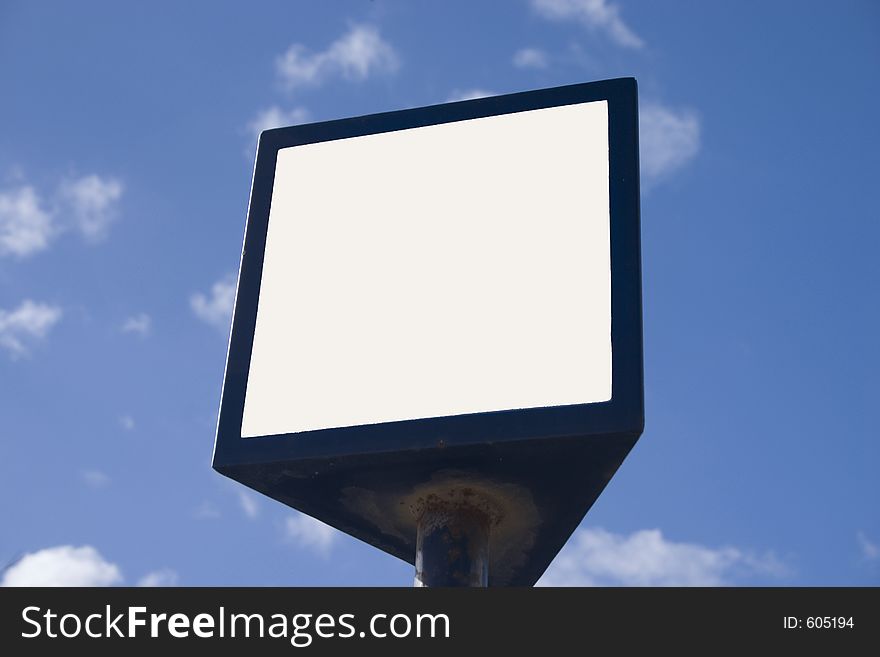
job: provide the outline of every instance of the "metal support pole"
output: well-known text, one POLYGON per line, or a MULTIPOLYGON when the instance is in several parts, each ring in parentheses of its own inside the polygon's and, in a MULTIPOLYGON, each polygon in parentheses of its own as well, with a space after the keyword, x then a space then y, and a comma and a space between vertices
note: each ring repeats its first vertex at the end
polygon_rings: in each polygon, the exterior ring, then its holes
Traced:
POLYGON ((465 505, 438 504, 426 506, 417 520, 416 570, 414 587, 486 587, 488 582, 489 516, 479 509, 465 505))

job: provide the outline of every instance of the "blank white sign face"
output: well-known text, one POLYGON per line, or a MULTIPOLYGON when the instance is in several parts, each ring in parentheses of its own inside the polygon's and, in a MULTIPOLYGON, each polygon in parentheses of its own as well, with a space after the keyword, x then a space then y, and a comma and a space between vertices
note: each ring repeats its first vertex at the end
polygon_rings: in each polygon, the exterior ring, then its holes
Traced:
POLYGON ((611 399, 612 381, 608 127, 607 102, 598 101, 287 148, 278 152, 253 346, 241 432, 248 437, 489 411, 601 402, 611 399))

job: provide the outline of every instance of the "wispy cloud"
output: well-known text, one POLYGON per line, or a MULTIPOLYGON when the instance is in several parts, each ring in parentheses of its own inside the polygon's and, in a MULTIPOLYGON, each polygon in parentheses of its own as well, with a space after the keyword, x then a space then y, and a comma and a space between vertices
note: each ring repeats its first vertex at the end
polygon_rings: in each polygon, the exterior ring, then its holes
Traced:
POLYGON ((124 415, 119 418, 120 427, 127 431, 131 431, 135 429, 135 422, 132 416, 128 415, 124 415))
POLYGON ((110 477, 105 473, 97 470, 85 470, 80 473, 81 480, 88 486, 95 489, 106 487, 111 481, 110 477))
POLYGON ((644 41, 621 19, 619 7, 615 4, 606 0, 531 0, 531 5, 536 12, 543 17, 552 20, 576 20, 592 30, 603 32, 613 41, 620 46, 635 49, 641 49, 644 45, 644 41))
POLYGON ((873 561, 880 559, 880 545, 871 541, 865 533, 861 531, 857 531, 857 539, 863 556, 866 560, 873 561))
POLYGON ((62 312, 59 307, 26 299, 16 308, 12 310, 0 309, 0 347, 4 348, 14 359, 27 355, 29 351, 29 345, 38 340, 43 339, 62 316, 62 312))
POLYGON ((51 239, 55 232, 51 212, 45 208, 42 200, 34 189, 28 185, 0 192, 0 255, 11 255, 24 257, 48 248, 51 239))
POLYGON ((513 57, 513 63, 517 68, 526 69, 545 69, 548 65, 548 57, 544 51, 536 48, 529 47, 518 50, 513 57))
POLYGON ((259 505, 255 497, 245 490, 239 489, 237 493, 239 504, 243 512, 248 518, 253 519, 259 515, 259 505))
POLYGON ((126 318, 121 327, 121 332, 135 334, 141 337, 146 337, 151 334, 152 326, 152 319, 147 313, 140 313, 139 314, 126 318))
POLYGON ((473 88, 471 89, 461 90, 457 89, 452 92, 447 99, 447 102, 455 102, 459 101, 470 100, 487 97, 495 95, 495 92, 480 88, 473 88))
POLYGON ((33 186, 25 184, 12 189, 0 190, 0 255, 11 255, 25 257, 46 250, 57 236, 71 229, 78 230, 88 242, 95 242, 106 236, 109 225, 118 215, 118 203, 123 193, 123 185, 118 179, 92 174, 59 183, 55 194, 45 198, 33 186))
POLYGON ((783 577, 788 570, 773 554, 759 555, 733 547, 711 548, 697 544, 679 543, 667 540, 659 530, 641 530, 627 536, 615 534, 599 528, 578 530, 539 582, 546 586, 718 586, 734 584, 739 578, 759 575, 772 578, 783 577))
POLYGON ((307 109, 303 107, 297 107, 287 110, 275 105, 256 113, 258 114, 248 123, 247 130, 253 137, 255 142, 262 131, 274 128, 295 125, 309 121, 309 113, 307 109))
POLYGON ((75 226, 88 241, 96 241, 105 237, 109 226, 118 214, 117 205, 123 193, 123 185, 119 180, 92 174, 61 183, 60 195, 72 217, 75 226))
POLYGON ((675 110, 657 103, 646 103, 640 110, 640 162, 642 178, 649 187, 682 168, 698 154, 701 143, 701 124, 696 114, 690 110, 675 110))
POLYGON ((295 511, 295 515, 286 517, 283 527, 284 537, 290 542, 300 547, 314 552, 323 557, 328 556, 337 537, 337 531, 331 527, 307 515, 295 511))
POLYGON ((209 293, 196 293, 191 296, 190 301, 191 308, 198 318, 225 332, 229 329, 235 296, 235 282, 233 276, 227 276, 213 284, 209 293))
POLYGON ((121 572, 117 565, 105 560, 96 549, 90 546, 75 547, 66 545, 49 548, 26 554, 3 573, 0 586, 9 587, 26 587, 45 586, 58 587, 109 586, 120 584, 123 580, 121 572))
POLYGON ((177 585, 179 580, 178 573, 171 569, 165 568, 148 573, 139 579, 137 583, 137 587, 172 587, 177 585))
POLYGON ((307 85, 319 85, 329 78, 338 76, 350 80, 363 80, 376 73, 393 73, 400 67, 399 57, 392 46, 383 39, 376 27, 368 25, 353 25, 349 31, 330 45, 326 50, 314 53, 300 43, 292 44, 285 53, 278 58, 276 64, 278 73, 285 86, 290 89, 307 85))

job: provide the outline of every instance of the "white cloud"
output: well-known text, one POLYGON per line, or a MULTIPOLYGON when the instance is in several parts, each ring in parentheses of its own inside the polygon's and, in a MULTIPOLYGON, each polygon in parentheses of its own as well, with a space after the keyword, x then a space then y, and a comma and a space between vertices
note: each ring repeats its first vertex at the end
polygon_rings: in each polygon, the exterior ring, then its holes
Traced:
POLYGON ((152 325, 151 317, 145 313, 139 313, 139 314, 129 317, 123 322, 121 329, 122 333, 133 333, 142 337, 146 337, 151 333, 152 325))
POLYGON ((259 112, 249 123, 247 127, 249 133, 253 135, 254 141, 256 141, 262 131, 274 128, 295 125, 309 121, 309 113, 307 109, 303 107, 296 107, 289 110, 284 110, 278 106, 272 106, 259 112))
POLYGON ((255 497, 246 491, 239 489, 237 492, 239 503, 243 511, 247 517, 252 519, 257 517, 259 514, 259 505, 255 497))
POLYGON ((97 470, 85 470, 80 473, 81 478, 86 485, 92 488, 102 488, 110 484, 111 478, 106 474, 97 470))
POLYGON ((307 515, 295 511, 295 515, 286 517, 283 527, 285 538, 299 547, 313 551, 322 556, 327 557, 337 537, 337 531, 331 527, 307 515))
POLYGON ((294 44, 276 61, 278 74, 289 89, 309 84, 316 85, 333 76, 338 76, 350 80, 363 80, 375 73, 392 73, 399 68, 399 58, 391 45, 384 41, 375 27, 367 25, 354 25, 347 33, 334 42, 324 51, 312 53, 302 44, 294 44))
POLYGON ((621 46, 636 49, 644 47, 644 42, 621 18, 618 6, 605 0, 531 0, 532 7, 542 17, 553 20, 576 20, 593 30, 599 30, 605 32, 610 39, 621 46))
POLYGON ((137 583, 137 587, 172 587, 178 585, 179 577, 176 571, 166 568, 148 573, 139 579, 137 583))
POLYGON ((733 547, 711 548, 696 544, 677 543, 666 540, 659 530, 642 530, 625 537, 599 528, 578 531, 556 558, 539 582, 546 586, 720 586, 732 584, 737 577, 758 574, 779 577, 785 575, 786 569, 772 554, 755 555, 733 547))
POLYGON ((474 89, 460 90, 456 89, 451 93, 446 102, 453 102, 477 99, 495 95, 495 92, 479 88, 472 88, 474 89))
POLYGON ((190 299, 190 304, 195 315, 207 323, 221 330, 225 331, 229 329, 235 296, 235 280, 230 276, 213 283, 209 294, 197 293, 193 294, 190 299))
POLYGON ((10 254, 22 257, 47 249, 52 239, 72 225, 89 241, 96 241, 106 236, 108 227, 118 214, 117 206, 123 192, 123 184, 115 178, 104 178, 94 174, 62 182, 49 208, 32 186, 25 185, 15 189, 0 191, 0 255, 10 254), (55 220, 61 216, 65 221, 55 220))
POLYGON ((17 189, 0 192, 0 255, 10 254, 21 257, 46 249, 55 232, 52 214, 43 208, 41 199, 32 187, 24 186, 17 189))
POLYGON ((43 586, 59 587, 94 586, 111 586, 122 582, 122 576, 118 566, 107 561, 91 546, 74 547, 69 545, 53 547, 27 554, 6 570, 0 582, 0 586, 8 587, 43 586))
POLYGON ((119 418, 120 424, 124 430, 129 431, 134 430, 135 426, 135 422, 133 418, 129 415, 124 415, 119 418))
POLYGON ((117 216, 117 204, 123 193, 123 184, 115 178, 103 178, 93 174, 62 183, 60 190, 60 197, 70 212, 75 225, 87 240, 95 241, 105 237, 109 225, 117 216))
POLYGON ((880 559, 880 545, 877 544, 871 541, 864 532, 860 531, 857 534, 857 539, 864 558, 871 561, 880 559))
POLYGON ((48 304, 25 300, 15 310, 8 310, 0 309, 0 347, 5 348, 14 359, 28 354, 28 344, 36 340, 44 338, 55 324, 60 320, 62 313, 60 308, 48 304))
POLYGON ((548 67, 548 59, 545 52, 536 48, 523 48, 515 53, 513 59, 513 63, 517 68, 530 69, 542 69, 548 67))
POLYGON ((676 111, 656 103, 647 103, 640 110, 640 162, 642 178, 649 186, 673 173, 681 168, 696 156, 700 148, 701 129, 700 122, 696 114, 688 110, 676 111))

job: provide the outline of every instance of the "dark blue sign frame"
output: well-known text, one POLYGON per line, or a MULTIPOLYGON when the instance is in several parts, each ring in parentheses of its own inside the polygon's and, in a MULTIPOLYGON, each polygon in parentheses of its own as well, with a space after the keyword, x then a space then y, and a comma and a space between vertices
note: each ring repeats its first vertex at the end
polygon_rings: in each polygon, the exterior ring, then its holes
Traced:
POLYGON ((489 576, 493 584, 533 584, 568 538, 642 432, 644 424, 637 88, 634 78, 622 78, 263 131, 260 137, 248 216, 212 466, 218 471, 405 559, 413 560, 415 542, 408 529, 382 529, 340 501, 344 490, 383 488, 382 497, 411 486, 440 470, 478 472, 500 481, 514 481, 535 491, 541 527, 523 563, 507 569, 508 575, 489 576), (241 425, 258 304, 277 153, 282 148, 600 100, 608 102, 610 187, 612 398, 606 402, 466 414, 248 438, 241 438, 241 425))

